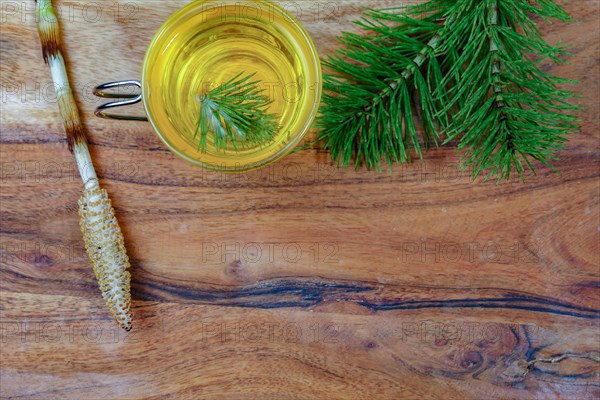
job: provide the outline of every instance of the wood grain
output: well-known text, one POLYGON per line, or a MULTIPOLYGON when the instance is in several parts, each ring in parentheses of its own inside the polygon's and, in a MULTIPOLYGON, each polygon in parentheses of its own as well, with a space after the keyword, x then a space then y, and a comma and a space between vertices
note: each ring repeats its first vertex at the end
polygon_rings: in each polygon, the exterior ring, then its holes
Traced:
MULTIPOLYGON (((571 137, 557 164, 560 176, 540 165, 537 176, 503 184, 474 182, 456 167, 460 157, 452 147, 428 152, 424 165, 397 166, 392 174, 337 169, 319 148, 303 151, 261 171, 235 176, 202 171, 181 161, 164 148, 146 123, 101 121, 92 115, 100 101, 91 95, 91 88, 103 82, 138 77, 147 44, 161 22, 187 1, 118 1, 113 2, 59 1, 67 59, 100 177, 111 195, 122 225, 133 266, 134 329, 129 335, 118 329, 105 309, 83 248, 75 209, 82 188, 66 144, 47 68, 42 62, 31 1, 1 2, 1 223, 0 395, 4 398, 83 399, 111 398, 328 399, 587 399, 600 397, 599 131, 598 2, 570 0, 565 7, 578 20, 570 24, 539 24, 548 42, 571 42, 571 63, 551 68, 551 73, 579 80, 582 132, 571 137)), ((336 34, 353 29, 364 1, 278 2, 297 15, 311 33, 322 56, 331 55, 337 46, 336 34)), ((399 1, 369 1, 372 7, 399 5, 399 1)))

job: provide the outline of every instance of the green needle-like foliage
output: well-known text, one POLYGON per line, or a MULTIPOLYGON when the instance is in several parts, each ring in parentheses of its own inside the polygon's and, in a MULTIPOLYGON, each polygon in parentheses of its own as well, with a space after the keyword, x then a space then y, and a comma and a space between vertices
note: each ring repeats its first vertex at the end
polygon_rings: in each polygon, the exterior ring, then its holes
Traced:
POLYGON ((410 162, 412 151, 422 158, 422 149, 431 143, 438 144, 442 135, 447 137, 445 142, 457 139, 459 148, 465 152, 464 166, 472 166, 474 177, 487 170, 487 178, 509 179, 513 167, 521 177, 526 168, 533 169, 530 158, 548 164, 565 142, 565 136, 577 129, 576 118, 567 113, 577 108, 566 101, 573 95, 559 86, 572 81, 554 77, 542 71, 540 64, 546 60, 558 63, 566 53, 562 47, 548 45, 542 38, 532 18, 568 20, 568 15, 552 0, 431 0, 419 5, 381 10, 367 10, 363 19, 357 22, 365 31, 363 35, 347 33, 339 39, 345 47, 323 63, 333 71, 324 77, 325 94, 319 122, 319 140, 337 162, 346 167, 354 159, 357 168, 362 165, 380 170, 382 163, 410 162))
POLYGON ((411 162, 413 149, 422 157, 421 141, 426 148, 432 142, 438 144, 437 124, 440 119, 445 123, 446 117, 437 113, 444 101, 443 96, 434 97, 434 92, 440 87, 444 77, 443 71, 449 68, 450 59, 440 60, 434 53, 447 34, 445 15, 455 6, 455 1, 435 0, 422 5, 380 10, 367 10, 365 17, 356 23, 370 33, 363 35, 347 33, 339 39, 346 46, 323 63, 333 72, 324 75, 324 85, 325 93, 319 121, 319 139, 335 160, 343 166, 348 166, 354 157, 357 168, 364 163, 369 168, 380 169, 382 161, 391 164, 395 162, 411 162), (422 123, 422 139, 414 120, 418 118, 422 123), (415 100, 415 92, 420 97, 415 100))
MULTIPOLYGON (((461 56, 442 85, 453 85, 450 90, 452 101, 442 112, 452 111, 452 122, 446 131, 449 140, 458 139, 458 148, 466 150, 463 159, 465 167, 471 167, 474 177, 485 172, 486 178, 509 179, 513 168, 523 180, 523 172, 528 168, 535 172, 530 159, 535 159, 547 165, 556 158, 555 153, 562 148, 568 134, 577 130, 577 119, 567 112, 577 108, 567 102, 574 95, 558 87, 571 81, 554 77, 542 71, 539 64, 546 60, 558 63, 567 54, 562 46, 549 46, 541 37, 532 16, 545 20, 552 19, 567 21, 569 17, 563 9, 552 0, 539 0, 535 2, 524 0, 462 0, 467 6, 461 22, 457 22, 442 48, 442 52, 461 48, 461 56)), ((441 95, 447 97, 446 90, 441 90, 441 95)))
POLYGON ((259 81, 252 81, 254 74, 242 77, 242 72, 222 85, 198 97, 200 104, 200 110, 194 138, 199 137, 198 149, 205 152, 207 148, 207 138, 210 131, 213 135, 214 144, 217 151, 226 147, 228 142, 231 142, 236 151, 241 147, 263 145, 270 142, 279 129, 277 114, 267 113, 267 109, 272 103, 268 96, 264 95, 262 90, 258 88, 259 81))

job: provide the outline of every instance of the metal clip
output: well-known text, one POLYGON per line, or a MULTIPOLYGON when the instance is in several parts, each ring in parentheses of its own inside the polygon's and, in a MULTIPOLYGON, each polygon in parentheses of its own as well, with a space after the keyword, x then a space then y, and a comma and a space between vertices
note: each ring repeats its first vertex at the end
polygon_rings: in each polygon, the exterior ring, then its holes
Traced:
POLYGON ((122 81, 106 83, 99 86, 94 89, 93 94, 98 97, 113 99, 125 99, 104 104, 98 107, 95 112, 95 115, 101 118, 108 119, 125 120, 144 121, 148 121, 147 116, 135 116, 107 113, 103 110, 124 106, 132 105, 142 101, 142 87, 140 82, 136 80, 125 80, 127 81, 122 81), (108 93, 105 90, 110 89, 134 86, 139 88, 139 94, 130 94, 108 93))

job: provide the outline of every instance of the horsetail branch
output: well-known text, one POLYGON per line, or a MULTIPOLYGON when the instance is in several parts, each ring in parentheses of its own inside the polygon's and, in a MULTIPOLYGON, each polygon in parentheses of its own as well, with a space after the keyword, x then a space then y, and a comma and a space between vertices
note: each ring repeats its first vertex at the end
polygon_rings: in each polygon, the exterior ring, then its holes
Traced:
POLYGON ((132 328, 130 284, 129 262, 124 245, 124 240, 107 192, 101 188, 91 159, 86 138, 70 85, 63 57, 58 20, 54 11, 51 0, 36 0, 37 27, 42 46, 43 60, 48 64, 56 91, 58 107, 64 124, 69 149, 74 155, 84 186, 83 195, 79 202, 80 226, 84 239, 86 251, 95 273, 104 299, 113 317, 121 327, 128 331, 132 328))
MULTIPOLYGON (((68 77, 62 52, 58 20, 52 6, 51 0, 37 0, 37 10, 38 32, 41 40, 43 57, 45 62, 49 65, 55 87, 59 109, 65 128, 69 149, 73 153, 75 143, 87 143, 78 112, 69 83, 68 77)), ((84 154, 88 149, 80 149, 84 154)))
POLYGON ((416 69, 421 68, 430 55, 434 53, 443 37, 437 32, 412 61, 413 65, 404 69, 400 75, 402 76, 391 81, 385 89, 380 92, 378 96, 373 99, 372 104, 366 107, 363 112, 357 115, 368 114, 375 105, 387 98, 397 89, 401 81, 402 80, 407 81, 412 78, 416 69))
POLYGON ((224 149, 229 141, 236 151, 241 146, 263 146, 273 139, 279 128, 277 114, 267 112, 273 101, 267 96, 263 94, 264 90, 259 89, 257 80, 251 80, 254 74, 243 76, 241 72, 223 84, 197 97, 200 104, 200 109, 194 137, 198 139, 198 149, 206 152, 208 135, 211 131, 216 150, 224 149))
POLYGON ((561 46, 551 46, 544 41, 532 16, 545 20, 555 19, 569 21, 569 15, 553 0, 428 0, 419 5, 368 11, 358 24, 366 31, 364 35, 346 33, 339 39, 345 46, 324 63, 334 71, 324 76, 325 91, 319 124, 318 139, 340 165, 347 166, 353 158, 357 169, 361 164, 379 170, 383 162, 390 164, 412 161, 410 147, 422 158, 421 148, 445 135, 444 145, 457 139, 458 150, 464 150, 462 167, 473 166, 473 178, 488 170, 487 178, 509 179, 515 169, 521 178, 525 169, 534 170, 531 160, 536 160, 550 167, 549 160, 556 159, 556 152, 562 148, 567 134, 578 130, 577 117, 565 113, 579 108, 567 102, 574 95, 560 86, 573 81, 552 76, 540 69, 540 61, 546 58, 558 64, 561 55, 568 55, 561 46))
POLYGON ((532 2, 521 0, 488 0, 477 2, 463 1, 466 12, 461 23, 455 24, 453 40, 448 47, 461 53, 460 60, 450 72, 454 78, 455 86, 450 104, 441 111, 446 112, 453 111, 452 120, 446 131, 448 141, 458 139, 458 148, 465 151, 462 158, 464 167, 471 166, 474 178, 484 173, 484 181, 495 177, 498 181, 510 178, 513 171, 523 180, 526 169, 535 172, 532 160, 538 161, 553 169, 549 162, 556 159, 556 152, 564 146, 567 134, 578 130, 576 117, 565 112, 579 108, 566 102, 573 94, 559 86, 573 81, 552 76, 540 69, 540 60, 548 59, 556 63, 560 62, 559 55, 568 55, 562 47, 550 45, 544 41, 531 16, 535 15, 545 20, 555 18, 564 21, 570 19, 562 8, 552 1, 532 2))
MULTIPOLYGON (((498 55, 499 51, 499 47, 491 34, 490 37, 490 53, 492 53, 492 69, 491 73, 493 80, 492 85, 495 95, 495 100, 496 106, 500 109, 505 108, 506 104, 502 95, 503 90, 500 84, 500 75, 502 68, 501 61, 498 55)), ((491 6, 490 24, 492 30, 496 30, 498 26, 498 22, 499 14, 497 2, 495 0, 491 6)), ((503 110, 501 113, 501 119, 504 120, 507 118, 503 110)))

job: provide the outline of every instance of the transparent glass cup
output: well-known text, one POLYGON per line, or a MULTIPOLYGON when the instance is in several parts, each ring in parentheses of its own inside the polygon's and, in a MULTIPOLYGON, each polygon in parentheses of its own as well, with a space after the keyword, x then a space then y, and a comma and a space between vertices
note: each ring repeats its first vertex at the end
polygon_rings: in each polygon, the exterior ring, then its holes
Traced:
POLYGON ((197 0, 181 8, 167 19, 155 34, 147 50, 143 64, 141 81, 131 80, 107 83, 96 88, 95 94, 101 97, 119 99, 98 107, 96 113, 99 117, 126 120, 148 120, 161 141, 178 156, 196 165, 212 170, 235 173, 257 169, 276 161, 293 151, 309 130, 319 108, 322 90, 321 66, 314 43, 299 21, 278 5, 269 1, 252 0, 248 1, 230 0, 213 1, 197 0), (198 95, 226 82, 240 73, 254 75, 254 80, 260 81, 259 87, 273 102, 268 111, 277 115, 280 129, 269 143, 253 146, 247 145, 235 150, 232 145, 217 150, 209 134, 206 151, 201 151, 194 135, 199 113, 198 95), (110 113, 109 109, 136 103, 142 101, 147 116, 134 116, 110 113), (125 86, 135 86, 140 93, 121 94, 119 89, 125 86))

